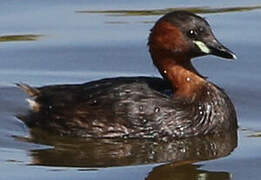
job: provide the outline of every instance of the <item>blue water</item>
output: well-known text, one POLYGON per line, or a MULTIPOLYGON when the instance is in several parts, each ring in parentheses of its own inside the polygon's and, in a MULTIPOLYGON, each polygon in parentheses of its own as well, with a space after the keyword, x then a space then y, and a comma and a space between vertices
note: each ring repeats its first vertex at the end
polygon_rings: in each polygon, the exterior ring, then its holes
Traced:
MULTIPOLYGON (((48 155, 40 156, 43 151, 36 151, 55 148, 54 144, 65 149, 71 144, 63 141, 67 146, 60 146, 61 144, 37 142, 30 142, 20 139, 32 137, 29 130, 15 115, 28 110, 28 105, 24 100, 27 96, 13 84, 17 82, 25 82, 35 86, 51 84, 76 83, 85 82, 106 77, 143 75, 150 76, 160 76, 152 64, 146 44, 149 31, 153 24, 160 16, 156 15, 143 16, 139 15, 131 16, 109 13, 78 13, 79 10, 144 10, 172 8, 197 7, 217 8, 230 7, 255 7, 261 5, 260 1, 256 0, 250 1, 196 1, 176 2, 169 0, 163 2, 157 1, 107 1, 66 1, 62 0, 54 1, 26 1, 14 0, 1 2, 0 11, 0 36, 33 34, 42 35, 37 41, 0 41, 0 110, 1 116, 0 139, 0 152, 1 172, 0 179, 43 179, 156 179, 160 177, 164 179, 182 179, 180 175, 196 171, 197 177, 186 177, 186 179, 230 179, 258 179, 260 175, 261 160, 260 151, 261 147, 260 138, 261 126, 260 119, 261 95, 260 52, 261 38, 260 30, 261 9, 220 13, 202 14, 210 23, 217 38, 224 44, 236 53, 239 58, 235 61, 224 61, 212 56, 203 57, 194 61, 199 72, 221 87, 225 89, 233 101, 237 109, 240 128, 237 148, 228 156, 214 160, 197 162, 181 168, 181 169, 156 162, 123 163, 115 167, 110 167, 108 162, 103 162, 106 168, 85 166, 78 160, 79 165, 69 162, 66 166, 66 159, 64 164, 52 162, 45 163, 40 161, 45 157, 52 159, 52 150, 48 155)), ((115 152, 115 161, 121 156, 115 152)))

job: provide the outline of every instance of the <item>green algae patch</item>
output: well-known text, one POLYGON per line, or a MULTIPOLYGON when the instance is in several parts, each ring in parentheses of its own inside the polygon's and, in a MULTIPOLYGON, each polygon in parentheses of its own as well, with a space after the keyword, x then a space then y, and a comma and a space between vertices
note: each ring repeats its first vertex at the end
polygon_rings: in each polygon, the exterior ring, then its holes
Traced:
POLYGON ((0 38, 0 42, 18 41, 34 41, 39 40, 42 36, 43 38, 43 35, 33 34, 26 34, 24 35, 1 35, 0 38))
POLYGON ((261 5, 257 5, 255 6, 248 6, 228 7, 198 7, 178 8, 169 8, 161 9, 141 10, 80 10, 75 12, 78 13, 98 13, 105 14, 113 16, 147 16, 162 15, 172 11, 182 10, 189 11, 193 13, 205 14, 218 13, 236 12, 247 11, 258 9, 261 9, 261 5))

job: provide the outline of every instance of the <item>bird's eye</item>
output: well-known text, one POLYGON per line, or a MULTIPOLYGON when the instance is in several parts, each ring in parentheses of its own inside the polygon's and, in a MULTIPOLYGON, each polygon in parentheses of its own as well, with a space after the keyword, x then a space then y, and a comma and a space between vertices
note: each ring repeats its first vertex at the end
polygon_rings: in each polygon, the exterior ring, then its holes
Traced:
POLYGON ((190 29, 187 34, 189 36, 187 37, 194 38, 197 36, 197 32, 193 29, 190 29))

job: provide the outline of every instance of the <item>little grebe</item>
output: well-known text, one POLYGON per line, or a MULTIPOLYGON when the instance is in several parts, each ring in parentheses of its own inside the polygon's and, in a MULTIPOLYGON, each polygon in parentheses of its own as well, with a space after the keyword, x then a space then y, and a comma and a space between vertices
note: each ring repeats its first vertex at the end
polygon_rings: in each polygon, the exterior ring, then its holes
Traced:
POLYGON ((209 134, 216 134, 237 129, 237 122, 236 113, 233 104, 223 90, 207 80, 196 71, 191 62, 192 58, 209 54, 231 59, 237 58, 233 53, 221 44, 214 36, 209 25, 206 20, 192 13, 183 11, 176 11, 167 14, 159 19, 151 30, 148 43, 150 52, 153 62, 165 79, 148 77, 122 77, 99 80, 77 85, 57 85, 34 88, 24 84, 17 84, 30 95, 32 99, 28 101, 32 107, 32 112, 22 118, 29 127, 36 127, 57 133, 61 135, 68 135, 85 137, 104 138, 120 137, 127 138, 155 138, 159 139, 178 138, 209 134))

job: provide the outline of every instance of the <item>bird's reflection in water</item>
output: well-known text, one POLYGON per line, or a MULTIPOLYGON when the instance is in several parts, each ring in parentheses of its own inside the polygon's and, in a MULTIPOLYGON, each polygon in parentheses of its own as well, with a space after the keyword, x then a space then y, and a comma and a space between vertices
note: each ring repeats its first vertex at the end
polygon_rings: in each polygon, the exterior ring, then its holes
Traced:
MULTIPOLYGON (((168 142, 161 142, 144 139, 89 139, 70 137, 65 137, 50 135, 46 132, 42 132, 41 130, 33 129, 31 131, 31 137, 28 141, 36 143, 51 145, 54 148, 35 150, 31 150, 32 164, 36 165, 53 166, 84 167, 107 167, 116 166, 137 165, 157 163, 170 163, 175 167, 200 161, 214 159, 229 155, 237 146, 237 130, 226 134, 218 135, 214 135, 175 140, 168 142)), ((196 166, 190 165, 189 167, 195 171, 197 171, 196 166)))
POLYGON ((201 165, 194 165, 190 164, 179 166, 174 166, 171 164, 168 165, 158 166, 151 171, 146 179, 147 180, 160 180, 158 179, 165 180, 214 180, 229 180, 233 178, 229 172, 217 171, 218 172, 212 171, 208 171, 199 169, 201 165))

